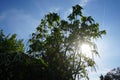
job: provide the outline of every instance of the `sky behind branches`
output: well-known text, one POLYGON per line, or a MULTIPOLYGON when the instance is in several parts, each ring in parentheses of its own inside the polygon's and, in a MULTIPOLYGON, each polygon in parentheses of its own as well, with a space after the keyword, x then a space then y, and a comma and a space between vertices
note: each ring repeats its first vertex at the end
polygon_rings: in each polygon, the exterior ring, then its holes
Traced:
POLYGON ((85 14, 87 16, 92 16, 95 20, 97 22, 100 24, 100 28, 101 30, 105 29, 107 31, 107 35, 105 36, 103 36, 103 38, 96 41, 98 45, 98 49, 100 53, 100 58, 96 59, 97 65, 97 72, 89 72, 90 74, 91 80, 98 80, 100 75, 105 73, 113 68, 118 67, 120 67, 120 41, 120 19, 120 0, 0 0, 0 29, 3 29, 6 34, 12 33, 11 34, 15 33, 18 34, 18 38, 23 39, 24 39, 26 42, 29 37, 30 39, 30 34, 35 31, 35 28, 39 25, 40 21, 44 16, 46 14, 50 12, 56 12, 60 15, 62 19, 66 19, 68 14, 71 12, 72 6, 79 4, 84 7, 83 14, 85 14))

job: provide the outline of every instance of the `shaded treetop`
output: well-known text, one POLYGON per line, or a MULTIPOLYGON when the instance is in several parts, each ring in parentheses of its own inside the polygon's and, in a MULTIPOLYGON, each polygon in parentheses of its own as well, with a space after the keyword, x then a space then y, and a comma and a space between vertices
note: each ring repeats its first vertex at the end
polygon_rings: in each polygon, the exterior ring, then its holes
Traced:
POLYGON ((5 35, 1 29, 0 32, 0 53, 4 53, 9 52, 9 53, 14 52, 24 52, 24 47, 23 40, 22 39, 18 40, 16 38, 17 35, 15 34, 12 35, 8 34, 10 35, 5 35))

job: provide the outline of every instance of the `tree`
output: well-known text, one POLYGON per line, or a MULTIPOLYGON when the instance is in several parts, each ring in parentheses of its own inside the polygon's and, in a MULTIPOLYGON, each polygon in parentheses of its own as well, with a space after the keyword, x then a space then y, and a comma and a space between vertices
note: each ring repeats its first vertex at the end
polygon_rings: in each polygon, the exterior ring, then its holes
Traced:
POLYGON ((8 53, 15 52, 24 52, 24 47, 23 40, 22 39, 18 40, 16 38, 17 35, 15 34, 12 35, 8 34, 10 35, 5 35, 1 29, 0 32, 0 53, 5 53, 10 52, 8 53))
MULTIPOLYGON (((25 60, 24 57, 26 57, 26 55, 20 54, 20 52, 24 52, 24 46, 23 41, 22 39, 18 40, 16 38, 17 35, 15 34, 12 35, 8 34, 10 35, 5 35, 1 29, 0 32, 0 80, 14 80, 12 79, 17 80, 22 80, 20 79, 14 79, 15 77, 19 77, 23 75, 20 75, 18 76, 14 73, 19 72, 20 72, 21 69, 22 70, 23 67, 20 68, 17 66, 20 65, 23 66, 24 63, 27 63, 25 62, 19 62, 22 61, 21 59, 25 60), (23 58, 21 58, 22 55, 23 58), (18 69, 19 68, 20 69, 19 71, 18 69), (22 63, 22 65, 21 64, 19 63, 22 63)), ((24 68, 25 66, 24 64, 24 68)))
POLYGON ((43 80, 44 79, 43 74, 39 74, 42 73, 44 73, 45 70, 43 69, 47 66, 43 63, 42 59, 36 59, 31 57, 24 53, 24 46, 23 41, 22 39, 18 40, 16 38, 16 34, 9 35, 5 35, 1 29, 0 32, 0 80, 39 80, 39 79, 43 80))
POLYGON ((47 75, 48 79, 55 80, 74 80, 78 78, 80 79, 83 78, 89 79, 87 71, 88 71, 88 68, 94 68, 95 70, 95 65, 94 56, 99 54, 98 53, 97 50, 95 42, 94 44, 94 39, 98 39, 99 38, 104 34, 106 34, 106 31, 104 30, 100 31, 99 26, 99 24, 95 22, 93 18, 90 16, 84 16, 82 13, 82 7, 78 5, 76 5, 72 7, 73 9, 71 14, 69 15, 68 16, 68 20, 62 20, 58 14, 56 13, 50 13, 46 15, 45 16, 41 21, 40 25, 36 28, 38 30, 34 33, 32 33, 32 38, 28 41, 30 42, 30 46, 29 53, 40 54, 40 60, 41 58, 48 67, 44 70, 47 70, 47 73, 42 73, 46 75, 47 75), (88 44, 91 48, 90 54, 93 56, 91 57, 86 56, 81 49, 81 46, 84 44, 88 44))
POLYGON ((101 77, 104 77, 99 79, 101 80, 120 80, 120 67, 116 67, 118 68, 115 68, 106 73, 104 76, 101 77))

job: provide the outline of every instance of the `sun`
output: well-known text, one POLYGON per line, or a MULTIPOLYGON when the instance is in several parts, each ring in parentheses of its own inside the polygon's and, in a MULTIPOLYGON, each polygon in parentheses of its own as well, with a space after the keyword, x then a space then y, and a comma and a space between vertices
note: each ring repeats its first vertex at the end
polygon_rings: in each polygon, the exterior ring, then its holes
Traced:
POLYGON ((91 53, 92 49, 89 44, 84 43, 84 44, 81 45, 81 50, 82 54, 83 54, 87 57, 92 58, 92 51, 91 53))
POLYGON ((83 53, 88 55, 89 53, 90 55, 91 49, 90 45, 86 44, 82 44, 81 47, 82 54, 83 53))

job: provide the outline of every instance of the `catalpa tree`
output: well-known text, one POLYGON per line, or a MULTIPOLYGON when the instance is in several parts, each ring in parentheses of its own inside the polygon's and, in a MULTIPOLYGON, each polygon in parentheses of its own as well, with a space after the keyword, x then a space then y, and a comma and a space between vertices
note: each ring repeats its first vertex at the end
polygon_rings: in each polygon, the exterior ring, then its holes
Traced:
POLYGON ((90 16, 84 16, 82 13, 82 9, 83 9, 80 5, 76 5, 72 7, 72 13, 67 16, 68 20, 64 20, 56 13, 50 13, 46 15, 45 16, 41 21, 40 25, 35 29, 38 30, 34 33, 32 33, 32 37, 29 41, 30 46, 29 51, 29 53, 35 54, 39 54, 39 57, 47 67, 43 68, 44 72, 39 74, 43 74, 45 78, 43 79, 48 80, 48 79, 55 80, 73 80, 85 78, 85 79, 89 79, 88 74, 89 67, 95 69, 95 63, 94 56, 99 55, 99 54, 96 47, 97 47, 94 41, 94 39, 98 39, 98 38, 102 37, 102 35, 106 34, 106 31, 104 30, 101 31, 99 28, 99 24, 95 22, 93 18, 90 16))

